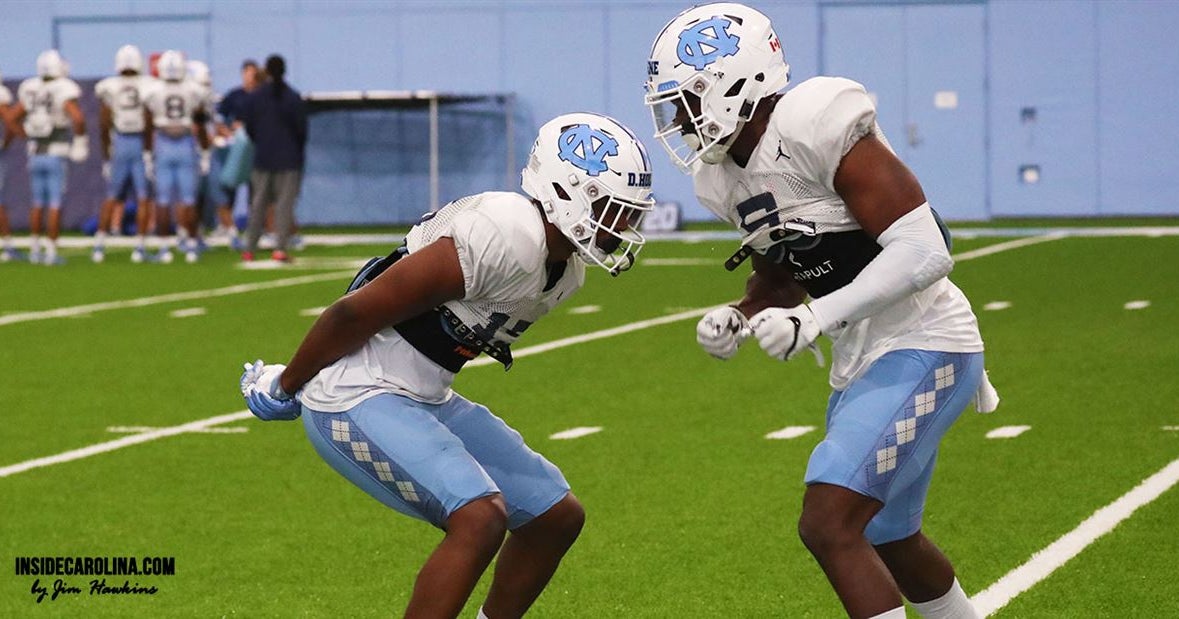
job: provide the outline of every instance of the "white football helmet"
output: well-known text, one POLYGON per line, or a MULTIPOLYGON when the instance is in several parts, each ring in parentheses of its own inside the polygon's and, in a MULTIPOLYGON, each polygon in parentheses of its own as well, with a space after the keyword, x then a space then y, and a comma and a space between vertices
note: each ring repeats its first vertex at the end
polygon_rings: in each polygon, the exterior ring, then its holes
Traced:
POLYGON ((198 60, 190 60, 187 64, 188 77, 198 84, 205 87, 211 87, 212 83, 210 70, 208 66, 205 62, 198 60))
POLYGON ((654 201, 651 197, 651 164, 645 149, 634 133, 614 119, 593 113, 574 113, 559 116, 542 126, 530 154, 528 164, 522 171, 522 189, 540 204, 546 219, 560 230, 575 246, 579 255, 587 262, 601 266, 613 276, 630 268, 645 241, 638 228, 643 215, 652 208, 654 201))
POLYGON ((118 48, 115 57, 115 73, 121 73, 126 70, 130 70, 141 74, 143 67, 143 59, 139 48, 134 45, 128 44, 118 48))
POLYGON ((157 62, 157 71, 160 78, 167 81, 180 81, 184 79, 187 73, 187 65, 184 57, 181 52, 174 50, 167 50, 160 55, 157 62))
POLYGON ((716 165, 724 160, 732 141, 752 115, 762 99, 785 88, 789 79, 789 67, 785 60, 781 45, 769 19, 757 10, 737 3, 717 3, 694 7, 679 14, 666 25, 654 42, 648 63, 645 103, 651 110, 656 129, 656 135, 680 170, 688 173, 697 161, 716 165))
POLYGON ((66 64, 64 60, 56 49, 50 49, 44 51, 37 57, 36 66, 38 76, 44 79, 53 79, 64 77, 67 71, 66 64))

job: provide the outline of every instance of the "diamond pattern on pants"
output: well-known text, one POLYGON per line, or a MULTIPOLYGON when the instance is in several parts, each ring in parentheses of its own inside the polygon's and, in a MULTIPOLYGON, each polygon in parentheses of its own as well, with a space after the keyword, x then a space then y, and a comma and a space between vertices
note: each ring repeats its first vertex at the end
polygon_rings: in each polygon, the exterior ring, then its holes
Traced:
POLYGON ((935 370, 935 389, 940 390, 951 386, 955 383, 954 368, 953 364, 949 364, 935 370))
POLYGON ((375 461, 373 464, 375 470, 380 480, 387 482, 391 482, 395 480, 391 470, 389 462, 375 461))
POLYGON ((934 411, 936 407, 936 390, 923 393, 917 394, 914 401, 915 407, 915 416, 919 417, 934 411))
POLYGON ((916 418, 909 418, 896 422, 895 427, 896 445, 902 445, 915 439, 916 433, 916 418))
POLYGON ((371 455, 368 443, 364 441, 351 441, 351 447, 354 459, 365 462, 372 462, 372 455, 371 455))
POLYGON ((406 500, 410 502, 419 502, 419 498, 412 483, 408 481, 397 481, 396 485, 402 496, 406 500))
POLYGON ((350 440, 349 433, 349 426, 348 422, 339 420, 331 420, 331 431, 333 440, 340 442, 347 442, 350 440))
POLYGON ((877 474, 883 474, 896 468, 897 464, 897 449, 894 445, 876 451, 877 463, 877 474))

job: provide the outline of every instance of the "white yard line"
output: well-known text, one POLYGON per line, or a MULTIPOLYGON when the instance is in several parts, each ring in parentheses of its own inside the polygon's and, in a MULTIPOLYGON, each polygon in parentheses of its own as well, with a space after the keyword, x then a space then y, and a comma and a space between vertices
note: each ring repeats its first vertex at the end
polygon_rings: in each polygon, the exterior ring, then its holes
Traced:
POLYGON ((776 440, 787 440, 797 438, 816 430, 816 426, 788 426, 786 427, 769 433, 765 435, 765 439, 776 440))
POLYGON ((0 467, 0 478, 34 469, 76 460, 167 437, 192 432, 198 432, 210 427, 250 418, 254 415, 247 410, 220 415, 175 426, 160 428, 155 430, 100 443, 46 457, 26 461, 12 465, 0 467))
POLYGON ((555 440, 568 440, 583 437, 603 431, 603 427, 576 427, 552 434, 549 438, 555 440))
POLYGON ((67 307, 50 310, 14 313, 0 316, 0 326, 56 318, 76 317, 96 312, 149 306, 159 304, 202 299, 323 282, 348 279, 356 274, 352 271, 335 272, 236 285, 212 289, 189 291, 161 295, 67 307))
POLYGON ((1001 609, 1014 598, 1045 579, 1054 571, 1076 556, 1098 539, 1111 531, 1120 523, 1131 516, 1137 509, 1155 500, 1179 481, 1179 460, 1175 460, 1112 503, 1098 510, 1074 529, 1031 557, 1028 561, 1009 572, 989 587, 975 595, 972 600, 980 614, 987 616, 1001 609))
POLYGON ((1031 429, 1031 425, 1014 425, 1010 426, 1005 426, 994 429, 985 434, 985 438, 990 439, 999 439, 1014 438, 1019 436, 1025 432, 1031 429))
POLYGON ((1059 240, 1067 237, 1067 235, 1059 233, 1047 234, 1047 235, 1024 238, 1004 242, 956 254, 953 257, 955 261, 963 261, 991 255, 1012 249, 1028 246, 1049 241, 1059 240))

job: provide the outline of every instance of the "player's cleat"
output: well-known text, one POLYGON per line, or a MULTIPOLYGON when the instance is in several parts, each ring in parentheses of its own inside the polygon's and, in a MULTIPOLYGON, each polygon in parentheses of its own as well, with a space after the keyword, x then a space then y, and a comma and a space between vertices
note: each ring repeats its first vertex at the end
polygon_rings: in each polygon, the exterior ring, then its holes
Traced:
POLYGON ((197 262, 199 258, 198 252, 191 249, 185 253, 185 259, 187 263, 191 264, 197 262))
POLYGON ((244 248, 244 244, 239 234, 233 234, 230 238, 229 244, 232 249, 239 252, 244 248))
POLYGON ((30 251, 28 259, 31 264, 40 264, 43 260, 43 253, 38 249, 30 251))
POLYGON ((271 255, 271 260, 279 262, 287 263, 291 262, 292 259, 290 255, 284 251, 280 250, 274 250, 271 255))
POLYGON ((23 260, 24 256, 19 251, 12 247, 8 247, 0 251, 0 263, 7 262, 13 262, 23 260))
POLYGON ((91 257, 92 262, 96 263, 102 263, 105 259, 105 255, 103 247, 96 247, 92 250, 91 257))
POLYGON ((252 262, 255 258, 254 253, 249 251, 245 251, 241 253, 241 258, 243 262, 252 262))
POLYGON ((305 246, 305 242, 302 236, 297 234, 291 236, 288 243, 291 249, 298 251, 303 250, 305 246))
POLYGON ((156 257, 156 261, 162 264, 170 264, 174 261, 174 257, 170 249, 165 248, 160 250, 156 257))
POLYGON ((131 262, 137 264, 144 263, 147 257, 146 252, 143 247, 136 247, 133 251, 131 255, 131 262))
POLYGON ((46 266, 63 266, 66 262, 65 258, 59 254, 55 254, 51 256, 47 255, 43 256, 41 263, 46 266))

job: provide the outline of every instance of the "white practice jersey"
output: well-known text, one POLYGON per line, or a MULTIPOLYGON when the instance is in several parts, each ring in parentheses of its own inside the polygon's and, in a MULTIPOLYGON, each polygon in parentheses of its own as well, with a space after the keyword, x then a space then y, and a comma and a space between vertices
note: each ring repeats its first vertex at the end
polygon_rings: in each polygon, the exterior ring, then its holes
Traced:
POLYGON ((33 140, 68 144, 72 136, 71 121, 65 110, 65 105, 68 101, 78 99, 81 93, 79 86, 73 80, 63 77, 50 80, 45 80, 40 77, 25 79, 19 86, 17 96, 26 111, 23 127, 27 136, 33 140))
MULTIPOLYGON (((527 197, 509 192, 486 192, 452 202, 411 229, 405 241, 410 254, 444 236, 454 239, 464 279, 465 296, 444 306, 465 325, 497 345, 510 345, 525 329, 579 289, 584 282, 585 266, 577 257, 552 268, 548 267, 543 218, 527 197)), ((452 395, 451 386, 455 375, 409 343, 394 326, 379 331, 361 348, 320 371, 301 391, 301 401, 311 409, 323 412, 341 412, 376 394, 393 392, 427 403, 445 403, 452 395)))
MULTIPOLYGON (((877 123, 874 105, 860 84, 843 78, 819 77, 804 81, 780 97, 767 128, 745 169, 738 166, 729 158, 717 165, 697 164, 693 171, 695 191, 701 203, 716 215, 742 229, 748 246, 791 267, 795 279, 815 299, 848 284, 882 248, 859 225, 833 186, 835 173, 844 155, 862 138, 872 132, 887 144, 877 123), (769 230, 786 226, 784 241, 771 240, 769 230)), ((835 390, 843 389, 886 352, 907 348, 953 352, 978 352, 984 350, 977 323, 966 296, 946 277, 927 288, 896 302, 878 314, 828 333, 834 343, 830 383, 835 390)))
POLYGON ((145 130, 144 107, 147 93, 154 87, 155 78, 143 75, 117 75, 100 80, 95 87, 95 92, 100 101, 111 110, 114 131, 125 134, 141 133, 145 130))
POLYGON ((207 108, 209 98, 207 89, 190 80, 174 81, 156 80, 154 86, 147 91, 145 104, 152 115, 153 126, 158 129, 163 129, 174 135, 192 127, 196 114, 201 110, 207 108))

